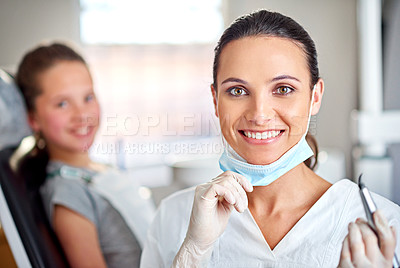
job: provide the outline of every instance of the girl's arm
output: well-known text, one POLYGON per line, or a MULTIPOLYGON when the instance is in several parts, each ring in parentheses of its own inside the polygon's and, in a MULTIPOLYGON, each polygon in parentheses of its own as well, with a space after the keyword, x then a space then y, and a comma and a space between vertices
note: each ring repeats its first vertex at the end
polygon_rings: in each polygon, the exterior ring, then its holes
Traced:
POLYGON ((94 224, 86 218, 79 214, 61 205, 56 205, 54 209, 53 220, 53 227, 69 262, 72 267, 87 267, 106 268, 107 266, 101 250, 96 228, 94 224))

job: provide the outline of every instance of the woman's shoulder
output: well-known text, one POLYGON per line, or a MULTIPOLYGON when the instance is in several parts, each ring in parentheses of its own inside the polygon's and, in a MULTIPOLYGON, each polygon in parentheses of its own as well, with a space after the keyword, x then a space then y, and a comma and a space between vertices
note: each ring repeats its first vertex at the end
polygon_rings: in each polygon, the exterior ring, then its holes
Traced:
POLYGON ((180 211, 191 210, 191 209, 193 202, 195 190, 195 187, 190 187, 173 193, 162 200, 159 207, 160 210, 164 209, 171 210, 176 211, 174 210, 180 211))
MULTIPOLYGON (((347 191, 351 194, 359 195, 359 189, 358 185, 354 182, 348 179, 342 179, 335 183, 332 187, 335 187, 337 192, 341 192, 342 193, 346 191, 347 191)), ((378 209, 380 204, 384 207, 391 207, 397 210, 400 210, 400 206, 389 199, 379 194, 374 192, 373 189, 369 189, 374 200, 378 207, 378 209)))
MULTIPOLYGON (((344 201, 346 205, 349 209, 350 214, 357 212, 359 214, 364 215, 364 210, 359 192, 359 188, 356 183, 348 179, 342 179, 334 184, 332 187, 333 197, 344 201)), ((376 193, 369 189, 376 205, 384 214, 390 221, 400 222, 400 206, 387 198, 381 195, 376 193)))
POLYGON ((163 199, 160 203, 157 209, 153 222, 154 227, 163 229, 167 227, 175 226, 174 228, 187 226, 189 221, 190 216, 193 202, 195 188, 193 187, 178 191, 163 199))
POLYGON ((142 260, 148 267, 159 266, 160 263, 164 263, 165 267, 170 266, 173 259, 184 239, 189 223, 195 188, 194 187, 175 192, 161 201, 147 235, 147 241, 143 253, 142 260), (154 263, 151 265, 148 263, 154 263))

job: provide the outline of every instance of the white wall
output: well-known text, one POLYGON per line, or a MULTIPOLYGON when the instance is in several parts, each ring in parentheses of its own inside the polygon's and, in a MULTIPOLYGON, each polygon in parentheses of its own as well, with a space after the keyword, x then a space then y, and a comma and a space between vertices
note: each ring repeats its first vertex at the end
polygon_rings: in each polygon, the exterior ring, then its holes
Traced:
MULTIPOLYGON (((384 45, 384 75, 384 108, 388 110, 400 110, 400 78, 399 74, 400 66, 400 1, 397 0, 385 1, 386 6, 384 10, 383 17, 386 29, 385 28, 384 45)), ((396 144, 391 144, 389 147, 389 155, 392 157, 394 165, 393 188, 393 192, 394 201, 398 204, 400 204, 400 195, 398 194, 400 191, 400 143, 396 144)))
POLYGON ((0 66, 5 67, 10 71, 14 71, 22 56, 26 51, 42 41, 49 40, 68 40, 79 43, 79 15, 80 9, 79 4, 79 0, 0 0, 0 66))
POLYGON ((345 152, 347 160, 347 176, 350 176, 350 158, 351 144, 349 128, 349 115, 351 110, 356 108, 358 80, 357 73, 357 33, 356 0, 245 0, 226 0, 227 7, 224 11, 226 25, 230 24, 235 18, 243 14, 262 8, 282 13, 296 20, 305 28, 316 43, 319 61, 320 75, 325 80, 325 92, 322 107, 317 117, 316 130, 316 137, 320 147, 335 147, 345 152))

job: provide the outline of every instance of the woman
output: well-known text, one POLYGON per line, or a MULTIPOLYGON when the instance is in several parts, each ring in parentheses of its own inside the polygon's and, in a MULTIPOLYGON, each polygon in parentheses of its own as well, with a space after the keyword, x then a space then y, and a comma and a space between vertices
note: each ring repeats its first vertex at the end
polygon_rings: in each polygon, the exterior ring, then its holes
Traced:
POLYGON ((134 209, 135 204, 148 207, 146 213, 151 213, 151 205, 139 198, 136 185, 132 184, 133 180, 114 169, 94 162, 89 157, 88 150, 92 144, 99 125, 100 108, 94 92, 92 78, 84 59, 68 46, 58 43, 45 46, 39 46, 26 54, 19 65, 16 81, 23 94, 28 112, 29 123, 36 136, 36 147, 21 161, 20 168, 21 172, 29 172, 32 165, 42 180, 30 182, 31 187, 39 187, 48 216, 69 262, 72 267, 139 267, 141 251, 140 240, 142 233, 146 231, 148 220, 142 212, 134 209), (119 201, 115 201, 109 193, 116 182, 128 184, 130 192, 129 203, 124 205, 132 210, 133 218, 127 219, 124 213, 117 209, 119 201), (101 185, 106 185, 108 191, 102 191, 101 185), (141 228, 135 227, 138 221, 141 228))
POLYGON ((150 229, 147 243, 143 251, 141 267, 196 267, 200 266, 217 267, 335 267, 339 264, 346 267, 390 267, 395 245, 395 234, 389 228, 385 218, 389 218, 389 223, 399 229, 400 211, 398 206, 379 196, 373 195, 381 212, 375 213, 375 221, 379 222, 378 233, 381 243, 379 248, 375 236, 363 220, 349 223, 365 215, 356 184, 346 179, 332 185, 312 171, 313 153, 306 140, 310 116, 318 113, 324 90, 324 82, 319 76, 316 51, 314 43, 305 30, 293 20, 278 13, 262 10, 237 19, 224 33, 215 50, 212 91, 216 115, 219 119, 226 149, 220 159, 221 170, 226 171, 209 182, 173 195, 162 202, 150 229))

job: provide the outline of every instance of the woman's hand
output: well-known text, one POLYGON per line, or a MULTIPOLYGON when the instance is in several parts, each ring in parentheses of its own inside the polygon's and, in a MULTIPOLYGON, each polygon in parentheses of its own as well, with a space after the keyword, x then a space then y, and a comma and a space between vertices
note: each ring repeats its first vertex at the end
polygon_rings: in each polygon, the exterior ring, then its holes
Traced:
POLYGON ((248 202, 246 192, 253 192, 253 187, 245 177, 237 173, 226 171, 210 182, 196 186, 193 206, 189 226, 185 240, 182 245, 180 250, 174 260, 174 267, 197 267, 209 257, 211 253, 213 244, 226 228, 232 210, 235 209, 239 212, 243 212, 248 206, 248 202))
POLYGON ((357 267, 367 268, 371 267, 382 268, 386 267, 391 268, 396 244, 396 234, 393 227, 389 227, 386 219, 378 209, 373 215, 374 222, 377 230, 377 237, 366 221, 358 218, 355 223, 349 223, 349 232, 344 241, 343 244, 339 266, 340 268, 357 267), (378 236, 379 238, 379 243, 378 243, 378 236))

